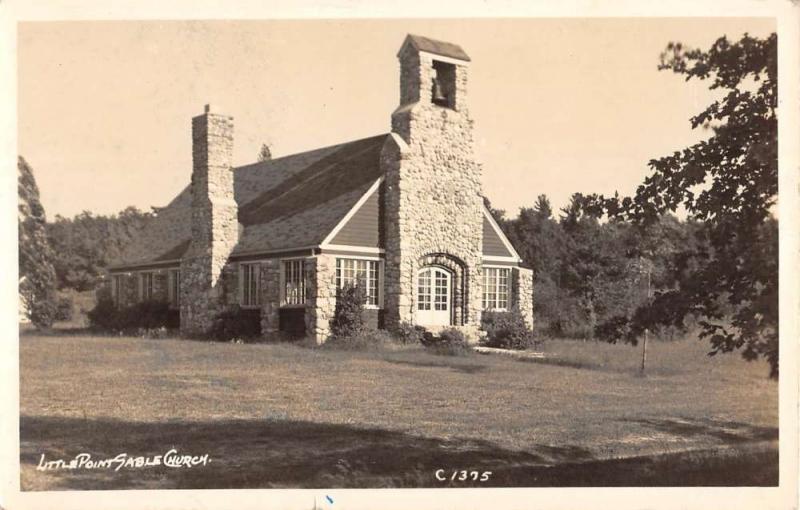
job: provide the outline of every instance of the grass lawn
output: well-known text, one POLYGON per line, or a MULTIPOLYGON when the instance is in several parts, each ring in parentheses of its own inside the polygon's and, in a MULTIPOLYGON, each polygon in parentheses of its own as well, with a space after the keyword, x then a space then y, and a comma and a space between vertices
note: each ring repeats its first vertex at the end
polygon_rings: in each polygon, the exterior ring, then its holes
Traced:
POLYGON ((765 362, 746 363, 737 355, 706 357, 707 344, 697 340, 649 343, 647 376, 638 376, 640 349, 592 342, 552 341, 545 346, 550 358, 524 361, 501 355, 436 356, 418 349, 369 353, 309 349, 287 344, 236 344, 106 337, 23 335, 20 340, 21 386, 21 462, 23 490, 127 488, 171 488, 455 486, 646 485, 773 485, 777 483, 778 394, 765 362), (101 459, 123 454, 157 456, 173 447, 186 454, 210 454, 211 463, 198 467, 37 471, 40 455, 69 460, 83 451, 101 459), (437 469, 493 471, 487 483, 438 481, 434 475, 437 469))

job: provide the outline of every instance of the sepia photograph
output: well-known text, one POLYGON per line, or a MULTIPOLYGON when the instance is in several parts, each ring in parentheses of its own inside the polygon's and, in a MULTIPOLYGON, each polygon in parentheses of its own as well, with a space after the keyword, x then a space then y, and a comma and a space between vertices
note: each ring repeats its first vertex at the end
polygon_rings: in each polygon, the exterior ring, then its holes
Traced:
POLYGON ((306 504, 270 508, 349 508, 350 489, 613 488, 774 488, 790 483, 781 462, 796 462, 796 429, 785 429, 780 381, 795 377, 796 358, 782 359, 786 341, 779 273, 785 218, 779 211, 779 22, 775 16, 727 16, 722 8, 718 16, 584 17, 409 17, 273 19, 78 19, 20 20, 15 24, 16 142, 18 257, 18 486, 20 494, 191 489, 307 489, 306 504))

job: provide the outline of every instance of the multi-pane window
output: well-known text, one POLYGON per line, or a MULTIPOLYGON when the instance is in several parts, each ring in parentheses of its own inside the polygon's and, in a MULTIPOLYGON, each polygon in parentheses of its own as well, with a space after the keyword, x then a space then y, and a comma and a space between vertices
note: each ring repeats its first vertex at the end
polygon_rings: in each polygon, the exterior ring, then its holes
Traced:
POLYGON ((168 301, 171 307, 176 308, 180 306, 180 270, 174 269, 169 271, 168 276, 168 301))
POLYGON ((303 259, 283 260, 283 305, 298 306, 306 304, 306 287, 305 265, 303 259))
POLYGON ((431 292, 432 288, 431 284, 432 276, 432 271, 424 271, 418 275, 418 298, 417 302, 419 310, 430 310, 431 308, 432 295, 431 292))
POLYGON ((376 260, 350 259, 348 258, 337 258, 336 263, 336 284, 337 288, 341 288, 347 285, 358 285, 363 289, 366 299, 365 304, 369 306, 378 307, 380 303, 379 288, 380 290, 380 261, 376 260))
POLYGON ((260 264, 255 263, 253 264, 240 264, 241 295, 241 301, 240 305, 243 307, 256 307, 260 306, 260 264))
POLYGON ((442 271, 434 271, 434 310, 440 311, 448 309, 448 294, 449 296, 448 287, 449 281, 446 274, 442 271))
POLYGON ((428 311, 432 310, 437 311, 446 311, 450 309, 449 305, 450 295, 450 276, 445 270, 437 267, 424 268, 419 272, 418 277, 417 306, 418 310, 428 311))
POLYGON ((140 274, 139 297, 141 301, 149 301, 153 299, 153 284, 154 276, 152 272, 144 272, 140 274))
POLYGON ((506 268, 483 267, 483 284, 482 305, 484 310, 507 310, 509 303, 509 278, 510 270, 506 268))
POLYGON ((123 290, 123 275, 113 275, 112 284, 112 290, 114 303, 118 306, 120 306, 122 302, 123 290))

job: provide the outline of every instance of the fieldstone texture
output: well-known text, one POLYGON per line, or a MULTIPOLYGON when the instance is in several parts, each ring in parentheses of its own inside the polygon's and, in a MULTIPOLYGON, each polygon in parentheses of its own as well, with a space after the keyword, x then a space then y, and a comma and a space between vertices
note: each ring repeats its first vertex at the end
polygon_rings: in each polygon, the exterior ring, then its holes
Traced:
POLYGON ((220 277, 231 253, 238 241, 239 231, 236 203, 234 199, 234 179, 232 170, 233 138, 233 117, 211 113, 208 105, 204 114, 192 119, 193 154, 191 232, 191 243, 181 262, 181 329, 184 334, 203 334, 208 330, 215 315, 219 313, 224 305, 223 292, 220 277))
POLYGON ((261 313, 261 332, 263 337, 268 340, 273 339, 279 334, 280 290, 280 260, 276 259, 270 259, 262 262, 260 266, 261 313))
POLYGON ((309 298, 306 310, 306 333, 318 343, 323 343, 330 334, 330 322, 335 312, 336 290, 335 272, 336 268, 336 257, 332 255, 321 254, 305 260, 306 273, 309 286, 308 293, 309 298))
POLYGON ((464 326, 467 333, 475 332, 480 323, 481 302, 482 232, 481 168, 474 160, 472 122, 467 107, 467 66, 455 65, 451 73, 454 82, 445 87, 455 91, 451 107, 435 105, 432 100, 435 56, 417 51, 412 45, 405 45, 399 56, 401 69, 400 86, 401 104, 392 116, 392 137, 387 139, 381 159, 386 181, 385 210, 385 292, 386 324, 390 328, 401 321, 414 321, 416 282, 419 269, 431 263, 438 263, 453 271, 455 305, 452 320, 454 326, 464 326))
POLYGON ((525 268, 514 268, 511 275, 512 281, 512 301, 513 305, 521 314, 529 327, 533 328, 533 270, 525 268))

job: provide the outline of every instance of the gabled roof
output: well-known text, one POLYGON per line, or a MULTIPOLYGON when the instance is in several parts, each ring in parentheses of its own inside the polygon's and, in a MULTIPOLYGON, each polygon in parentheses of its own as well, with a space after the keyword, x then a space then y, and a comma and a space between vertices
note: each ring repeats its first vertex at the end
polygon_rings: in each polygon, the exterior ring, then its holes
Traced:
MULTIPOLYGON (((234 168, 234 195, 239 208, 240 238, 231 256, 254 253, 287 250, 319 245, 363 195, 381 176, 379 158, 387 134, 239 167, 234 168)), ((164 263, 179 260, 189 247, 191 236, 191 192, 188 185, 170 204, 160 210, 138 238, 130 243, 120 260, 112 265, 119 267, 164 263)))
POLYGON ((459 45, 447 42, 435 40, 425 37, 417 35, 409 34, 401 47, 400 54, 406 46, 408 44, 417 50, 422 51, 469 62, 471 59, 459 45))

